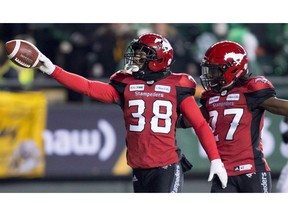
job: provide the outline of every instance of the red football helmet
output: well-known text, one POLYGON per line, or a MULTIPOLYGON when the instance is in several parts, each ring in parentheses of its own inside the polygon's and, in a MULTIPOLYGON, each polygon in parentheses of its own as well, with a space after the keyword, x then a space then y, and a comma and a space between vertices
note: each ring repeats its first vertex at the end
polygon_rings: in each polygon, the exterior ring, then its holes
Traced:
POLYGON ((168 40, 162 36, 158 34, 152 33, 148 33, 140 36, 132 41, 128 47, 126 52, 124 56, 125 58, 125 69, 132 72, 136 72, 141 71, 144 73, 149 72, 153 72, 168 71, 173 59, 173 49, 168 40), (142 54, 138 54, 141 52, 142 54), (144 51, 144 56, 143 53, 144 51))
POLYGON ((221 91, 228 88, 240 78, 248 73, 248 61, 247 54, 243 47, 239 44, 235 42, 229 41, 221 41, 211 46, 206 52, 201 64, 202 75, 200 76, 201 84, 205 90, 211 90, 221 91))

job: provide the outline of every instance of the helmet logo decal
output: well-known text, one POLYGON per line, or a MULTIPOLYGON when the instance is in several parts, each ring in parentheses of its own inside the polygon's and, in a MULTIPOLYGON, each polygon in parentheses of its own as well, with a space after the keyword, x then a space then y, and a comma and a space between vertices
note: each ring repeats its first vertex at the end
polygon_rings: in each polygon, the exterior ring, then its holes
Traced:
POLYGON ((165 40, 163 40, 159 38, 155 38, 154 44, 155 43, 161 43, 162 45, 163 53, 168 53, 171 49, 172 51, 172 46, 169 44, 171 43, 169 43, 165 40))
POLYGON ((246 54, 239 54, 241 53, 237 54, 233 52, 229 52, 231 53, 226 53, 224 57, 224 59, 225 61, 230 58, 234 59, 232 60, 236 62, 236 66, 239 65, 241 65, 239 64, 243 61, 242 60, 246 54))

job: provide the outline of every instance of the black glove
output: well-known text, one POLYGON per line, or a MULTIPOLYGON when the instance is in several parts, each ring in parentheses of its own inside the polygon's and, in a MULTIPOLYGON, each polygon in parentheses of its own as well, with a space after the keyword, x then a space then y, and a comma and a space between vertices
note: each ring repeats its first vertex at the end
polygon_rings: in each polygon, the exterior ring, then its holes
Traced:
POLYGON ((182 167, 183 173, 187 172, 192 169, 193 166, 185 156, 186 155, 182 154, 181 155, 180 163, 182 167))

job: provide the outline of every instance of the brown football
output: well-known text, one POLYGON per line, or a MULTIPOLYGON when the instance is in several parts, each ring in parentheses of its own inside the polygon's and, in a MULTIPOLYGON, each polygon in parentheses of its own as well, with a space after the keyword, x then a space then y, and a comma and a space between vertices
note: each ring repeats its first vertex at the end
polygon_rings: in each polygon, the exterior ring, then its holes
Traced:
POLYGON ((18 65, 25 68, 32 68, 40 66, 39 60, 40 54, 39 50, 31 43, 27 41, 18 39, 14 39, 16 40, 11 40, 5 43, 5 47, 8 58, 13 62, 18 65))

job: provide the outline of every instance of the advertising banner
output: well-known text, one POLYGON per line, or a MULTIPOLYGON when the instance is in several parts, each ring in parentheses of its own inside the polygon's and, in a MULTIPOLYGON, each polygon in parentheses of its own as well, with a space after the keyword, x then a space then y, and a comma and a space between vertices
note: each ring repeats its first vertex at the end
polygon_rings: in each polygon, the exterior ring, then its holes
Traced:
POLYGON ((7 92, 0 92, 0 114, 1 118, 0 123, 0 177, 17 177, 21 176, 30 177, 40 177, 44 176, 45 168, 45 156, 44 152, 42 134, 46 124, 46 99, 44 95, 38 92, 13 93, 7 92))
POLYGON ((125 126, 121 109, 116 105, 96 104, 86 105, 53 106, 49 107, 47 122, 47 128, 42 135, 45 143, 46 161, 46 177, 80 177, 126 175, 130 173, 130 169, 126 163, 125 126))

